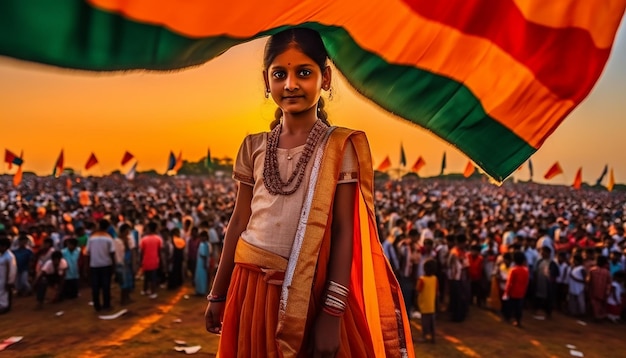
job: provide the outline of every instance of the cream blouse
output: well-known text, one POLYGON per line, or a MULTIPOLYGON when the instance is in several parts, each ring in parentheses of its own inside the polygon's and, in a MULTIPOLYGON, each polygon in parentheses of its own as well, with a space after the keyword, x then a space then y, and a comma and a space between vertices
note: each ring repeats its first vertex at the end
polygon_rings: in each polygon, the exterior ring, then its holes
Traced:
MULTIPOLYGON (((268 192, 263 182, 263 174, 266 145, 269 132, 247 135, 240 148, 234 165, 233 178, 242 184, 253 186, 253 195, 251 203, 251 216, 245 231, 241 234, 241 238, 248 243, 286 258, 290 255, 298 224, 313 165, 314 155, 307 165, 304 178, 299 188, 292 195, 273 195, 268 192)), ((289 178, 303 152, 305 145, 289 149, 278 148, 277 153, 280 176, 284 182, 289 178)), ((342 166, 338 180, 338 184, 354 182, 358 181, 358 161, 352 144, 349 140, 344 152, 342 166)))

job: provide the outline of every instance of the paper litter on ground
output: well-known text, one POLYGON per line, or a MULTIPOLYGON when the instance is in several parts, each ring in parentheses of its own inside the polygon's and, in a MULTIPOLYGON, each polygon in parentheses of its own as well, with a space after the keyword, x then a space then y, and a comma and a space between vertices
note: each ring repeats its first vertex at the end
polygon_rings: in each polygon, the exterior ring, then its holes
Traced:
POLYGON ((186 346, 187 344, 187 342, 183 340, 174 340, 175 343, 180 346, 186 346))
POLYGON ((571 344, 567 344, 566 346, 568 349, 575 350, 576 348, 576 346, 571 344))
POLYGON ((545 316, 540 316, 536 315, 532 317, 535 319, 538 320, 545 320, 545 316))
POLYGON ((197 345, 198 346, 188 346, 190 347, 182 346, 177 346, 173 348, 178 352, 183 352, 187 354, 194 354, 201 350, 201 346, 197 345))
POLYGON ((10 346, 21 341, 23 338, 23 336, 12 336, 0 342, 0 351, 2 351, 9 347, 10 346))
POLYGON ((175 319, 171 322, 176 323, 181 323, 182 321, 182 319, 178 318, 176 319, 175 319))
POLYGON ((576 322, 580 325, 585 326, 588 324, 586 322, 579 320, 576 322))
POLYGON ((114 314, 106 315, 100 315, 99 318, 103 320, 111 320, 116 319, 123 315, 127 313, 128 311, 127 309, 123 309, 114 314))
POLYGON ((64 311, 59 311, 54 314, 58 317, 64 315, 64 311))
POLYGON ((575 350, 570 350, 570 355, 576 357, 584 357, 584 356, 583 352, 575 350))

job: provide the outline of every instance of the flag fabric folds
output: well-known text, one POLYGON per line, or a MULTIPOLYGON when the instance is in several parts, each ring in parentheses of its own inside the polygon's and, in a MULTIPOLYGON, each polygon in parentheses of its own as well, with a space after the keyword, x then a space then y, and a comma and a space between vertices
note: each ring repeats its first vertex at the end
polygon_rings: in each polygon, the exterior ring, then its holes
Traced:
POLYGON ((376 170, 376 171, 383 172, 391 168, 391 162, 389 156, 387 156, 379 165, 376 170))
POLYGON ((420 156, 413 165, 411 169, 411 171, 417 174, 421 168, 425 166, 426 163, 422 157, 423 156, 420 156))
POLYGON ((218 56, 233 46, 275 33, 288 27, 305 26, 320 32, 332 61, 356 90, 386 110, 427 129, 456 146, 495 179, 501 182, 533 154, 576 106, 584 100, 598 79, 607 61, 626 6, 626 0, 600 1, 559 1, 547 6, 544 0, 458 0, 436 1, 412 0, 363 0, 358 2, 358 11, 354 11, 354 0, 275 0, 267 7, 250 0, 216 0, 172 2, 168 0, 83 0, 41 1, 5 0, 0 2, 0 55, 66 67, 97 71, 144 69, 165 71, 198 65, 218 56))
POLYGON ((601 185, 601 184, 605 177, 608 171, 608 165, 609 164, 605 165, 602 172, 600 176, 596 181, 596 186, 601 185))
POLYGON ((475 171, 475 167, 473 163, 470 161, 468 161, 464 170, 463 175, 465 178, 469 178, 475 171))
POLYGON ((99 163, 97 158, 93 152, 92 152, 89 157, 85 165, 85 170, 88 170, 99 163))
POLYGON ((121 161, 121 165, 123 166, 130 162, 134 157, 135 156, 128 151, 126 151, 123 156, 122 160, 121 161))
POLYGON ((406 167, 406 165, 407 165, 405 152, 402 144, 401 143, 400 150, 400 159, 399 163, 401 167, 406 167))
POLYGON ((543 178, 547 180, 551 179, 556 176, 563 173, 563 171, 558 161, 551 166, 545 174, 543 178))
POLYGON ((174 169, 175 166, 177 161, 176 157, 172 151, 171 150, 168 159, 168 164, 166 172, 168 172, 174 169))
POLYGON ((58 178, 62 173, 64 169, 64 152, 62 149, 58 157, 53 170, 53 176, 58 178))
POLYGON ((580 190, 582 186, 582 168, 579 168, 576 174, 572 187, 577 190, 580 190))
POLYGON ((610 193, 613 190, 615 183, 613 168, 611 168, 609 173, 609 177, 607 185, 607 189, 610 193))

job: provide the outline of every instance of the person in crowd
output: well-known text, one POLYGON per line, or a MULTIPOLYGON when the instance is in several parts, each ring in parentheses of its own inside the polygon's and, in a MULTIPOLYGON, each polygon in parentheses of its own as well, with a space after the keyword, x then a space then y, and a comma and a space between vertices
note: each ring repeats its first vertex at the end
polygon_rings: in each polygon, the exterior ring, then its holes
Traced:
POLYGON ((514 264, 509 271, 502 299, 505 303, 504 318, 507 322, 513 319, 513 325, 517 327, 521 327, 521 323, 523 308, 524 307, 523 302, 529 282, 529 271, 525 264, 526 258, 523 252, 519 251, 513 252, 513 262, 514 264))
POLYGON ((436 298, 438 292, 437 285, 436 269, 437 265, 435 260, 432 258, 427 258, 424 263, 424 275, 419 278, 416 289, 418 293, 418 304, 421 315, 422 333, 424 341, 430 341, 431 343, 435 343, 435 317, 437 297, 436 298))
POLYGON ((61 250, 62 256, 68 266, 65 272, 62 297, 69 299, 78 298, 80 273, 79 268, 79 261, 81 254, 78 245, 77 239, 73 238, 70 238, 65 241, 66 247, 61 250))

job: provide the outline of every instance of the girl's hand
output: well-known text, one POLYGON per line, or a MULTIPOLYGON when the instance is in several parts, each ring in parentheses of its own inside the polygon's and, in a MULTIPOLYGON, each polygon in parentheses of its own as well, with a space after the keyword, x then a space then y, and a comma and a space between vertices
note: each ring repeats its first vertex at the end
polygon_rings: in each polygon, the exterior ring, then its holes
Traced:
POLYGON ((205 326, 207 331, 214 334, 219 334, 221 333, 223 314, 224 310, 225 302, 209 302, 205 311, 205 326))
POLYGON ((324 312, 320 312, 315 323, 314 334, 314 352, 313 357, 320 358, 335 357, 336 354, 339 348, 340 338, 340 317, 334 317, 324 312))

